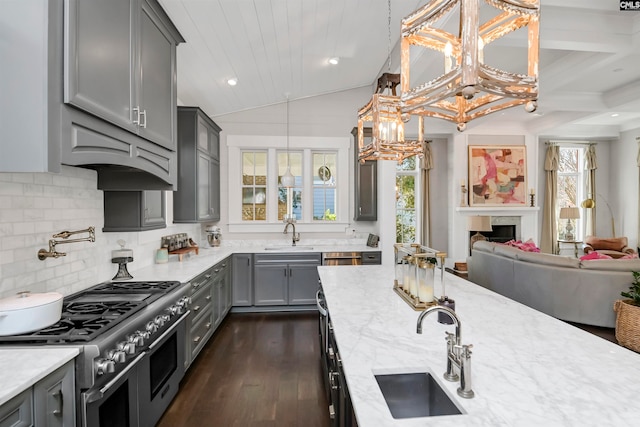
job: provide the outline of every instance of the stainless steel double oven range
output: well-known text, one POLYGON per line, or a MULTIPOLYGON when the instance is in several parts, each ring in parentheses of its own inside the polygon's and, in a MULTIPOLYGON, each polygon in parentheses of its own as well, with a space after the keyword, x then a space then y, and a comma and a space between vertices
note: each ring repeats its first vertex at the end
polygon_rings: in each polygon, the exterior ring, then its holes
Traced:
POLYGON ((106 282, 64 298, 62 320, 47 328, 24 335, 0 337, 0 345, 25 346, 77 346, 82 353, 75 360, 77 425, 84 427, 143 427, 155 425, 177 392, 180 380, 184 377, 186 320, 189 313, 188 287, 174 281, 156 282, 106 282))

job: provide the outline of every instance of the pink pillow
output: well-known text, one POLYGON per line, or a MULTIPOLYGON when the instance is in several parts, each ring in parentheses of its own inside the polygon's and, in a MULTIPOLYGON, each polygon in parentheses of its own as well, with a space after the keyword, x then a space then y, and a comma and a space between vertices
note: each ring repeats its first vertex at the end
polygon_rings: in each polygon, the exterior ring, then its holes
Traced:
POLYGON ((532 239, 527 240, 529 241, 523 242, 519 240, 511 240, 504 243, 502 244, 509 246, 515 247, 521 250, 529 252, 540 252, 540 248, 538 248, 535 244, 532 239))
POLYGON ((580 257, 580 260, 589 260, 608 259, 612 259, 612 257, 604 254, 601 254, 596 251, 593 251, 589 253, 580 257))

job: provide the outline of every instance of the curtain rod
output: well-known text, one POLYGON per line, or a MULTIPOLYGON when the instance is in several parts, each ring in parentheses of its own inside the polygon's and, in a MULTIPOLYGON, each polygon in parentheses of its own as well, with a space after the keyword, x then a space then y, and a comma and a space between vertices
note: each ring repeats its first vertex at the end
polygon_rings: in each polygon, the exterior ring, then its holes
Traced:
POLYGON ((589 142, 581 141, 561 140, 563 141, 546 141, 545 144, 546 145, 569 144, 586 145, 594 145, 598 143, 598 141, 589 142))

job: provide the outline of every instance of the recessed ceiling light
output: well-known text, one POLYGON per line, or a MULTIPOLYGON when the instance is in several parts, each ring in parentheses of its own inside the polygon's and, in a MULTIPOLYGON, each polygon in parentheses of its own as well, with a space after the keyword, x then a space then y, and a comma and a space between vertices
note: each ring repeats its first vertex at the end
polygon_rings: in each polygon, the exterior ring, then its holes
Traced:
POLYGON ((227 80, 228 85, 233 86, 237 85, 238 81, 237 78, 231 78, 227 80))
POLYGON ((618 117, 619 115, 619 113, 613 113, 612 112, 611 117, 618 117))
POLYGON ((328 63, 332 65, 337 65, 339 62, 340 58, 338 57, 331 57, 333 58, 329 58, 328 63))

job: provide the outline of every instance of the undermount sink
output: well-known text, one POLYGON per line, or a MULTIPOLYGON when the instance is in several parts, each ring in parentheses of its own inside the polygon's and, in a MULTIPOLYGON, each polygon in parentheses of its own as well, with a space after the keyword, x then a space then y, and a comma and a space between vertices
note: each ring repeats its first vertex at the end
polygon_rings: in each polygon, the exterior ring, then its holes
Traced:
POLYGON ((410 373, 396 373, 374 374, 377 382, 394 419, 438 416, 449 415, 463 415, 462 409, 450 398, 448 394, 433 377, 430 372, 412 372, 410 373))
POLYGON ((300 251, 311 250, 314 248, 311 246, 303 246, 281 245, 269 245, 271 246, 266 246, 264 249, 268 251, 284 251, 288 252, 291 251, 300 251))

